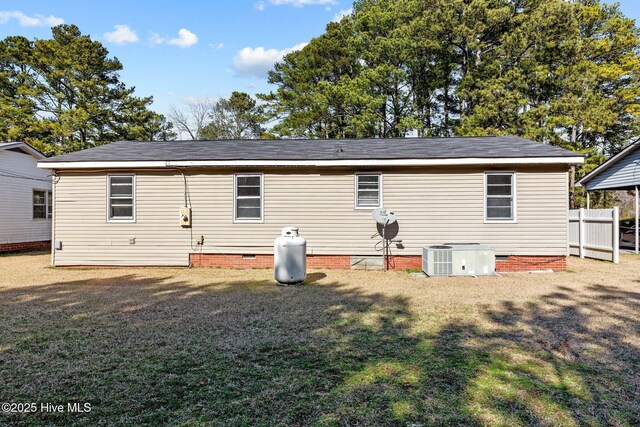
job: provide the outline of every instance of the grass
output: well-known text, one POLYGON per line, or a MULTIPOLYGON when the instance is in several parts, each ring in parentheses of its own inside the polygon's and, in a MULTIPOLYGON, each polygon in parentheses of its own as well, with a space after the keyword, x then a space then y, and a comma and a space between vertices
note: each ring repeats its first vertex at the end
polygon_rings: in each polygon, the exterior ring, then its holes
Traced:
POLYGON ((312 271, 305 286, 278 287, 267 270, 235 271, 212 269, 49 269, 47 255, 29 254, 0 257, 0 402, 92 403, 89 414, 0 414, 0 424, 43 425, 311 425, 322 426, 361 425, 640 425, 640 367, 640 270, 635 257, 623 255, 620 266, 587 260, 570 259, 571 272, 548 275, 515 274, 485 278, 415 278, 404 272, 312 271))

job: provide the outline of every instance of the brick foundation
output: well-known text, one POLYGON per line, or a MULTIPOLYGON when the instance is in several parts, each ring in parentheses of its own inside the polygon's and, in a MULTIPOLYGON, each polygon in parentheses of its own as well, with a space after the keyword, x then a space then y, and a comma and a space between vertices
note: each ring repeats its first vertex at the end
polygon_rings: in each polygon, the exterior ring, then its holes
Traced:
POLYGON ((190 256, 190 265, 194 267, 206 267, 229 268, 236 268, 240 269, 251 268, 273 268, 273 255, 256 255, 253 257, 249 257, 237 254, 229 254, 225 255, 219 254, 208 254, 204 253, 192 254, 190 256))
POLYGON ((422 256, 392 256, 387 259, 387 269, 392 270, 422 270, 422 256))
MULTIPOLYGON (((567 266, 566 264, 567 260, 565 256, 508 256, 507 260, 496 260, 496 270, 499 272, 522 272, 538 270, 566 271, 567 266)), ((422 258, 419 256, 392 256, 388 261, 388 269, 406 270, 408 269, 413 270, 422 268, 422 258)))
MULTIPOLYGON (((240 254, 199 254, 190 254, 190 265, 194 267, 213 267, 226 268, 249 269, 273 268, 273 255, 266 255, 244 256, 240 254)), ((496 260, 496 268, 498 272, 510 272, 540 270, 566 271, 566 257, 562 256, 510 256, 505 260, 496 260)), ((351 268, 351 257, 347 255, 307 255, 307 267, 313 269, 338 269, 347 270, 351 268)), ((418 270, 422 268, 422 261, 421 256, 393 256, 388 259, 387 267, 391 270, 418 270)))
POLYGON ((499 272, 507 272, 530 271, 541 270, 566 271, 567 265, 567 258, 564 256, 508 256, 507 260, 496 260, 496 270, 499 272))
MULTIPOLYGON (((229 268, 246 269, 273 268, 274 262, 273 255, 265 255, 245 256, 238 254, 230 254, 226 255, 218 254, 190 254, 190 265, 194 267, 212 267, 229 268)), ((307 255, 307 268, 330 269, 350 269, 350 256, 334 255, 307 255)))
POLYGON ((307 257, 307 268, 330 269, 336 269, 349 270, 351 267, 351 256, 335 255, 311 255, 307 257))
POLYGON ((0 253, 15 252, 37 251, 44 250, 51 250, 51 241, 36 241, 34 242, 22 242, 16 243, 0 244, 0 253))

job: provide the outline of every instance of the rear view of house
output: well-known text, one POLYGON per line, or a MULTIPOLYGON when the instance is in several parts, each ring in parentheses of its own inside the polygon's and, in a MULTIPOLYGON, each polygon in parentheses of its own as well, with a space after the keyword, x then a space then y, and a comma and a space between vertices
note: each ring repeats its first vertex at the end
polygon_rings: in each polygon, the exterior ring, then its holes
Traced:
POLYGON ((471 138, 368 140, 324 140, 120 142, 40 161, 39 167, 51 169, 56 177, 54 187, 54 264, 59 266, 80 265, 150 265, 248 267, 270 267, 273 262, 273 242, 284 226, 296 226, 307 240, 308 267, 349 268, 380 256, 379 231, 371 215, 378 206, 394 210, 398 220, 392 233, 390 268, 420 268, 422 249, 425 245, 448 243, 484 243, 496 250, 498 270, 565 269, 567 252, 568 168, 584 160, 573 152, 515 137, 479 137, 471 138))
POLYGON ((38 169, 37 162, 46 157, 23 142, 5 142, 0 144, 0 252, 42 249, 49 248, 51 237, 52 200, 50 171, 38 169))

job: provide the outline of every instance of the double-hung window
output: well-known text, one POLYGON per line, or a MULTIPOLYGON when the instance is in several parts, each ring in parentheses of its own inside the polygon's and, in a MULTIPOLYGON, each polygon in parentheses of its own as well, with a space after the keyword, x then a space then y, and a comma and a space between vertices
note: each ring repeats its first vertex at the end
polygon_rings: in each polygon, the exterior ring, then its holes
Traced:
POLYGON ((51 218, 52 207, 51 204, 51 192, 44 190, 33 190, 33 219, 44 219, 51 218))
POLYGON ((135 175, 108 175, 107 187, 108 195, 107 199, 108 221, 116 222, 120 221, 129 222, 135 221, 135 175))
POLYGON ((515 194, 515 174, 508 172, 493 172, 485 174, 485 219, 488 221, 515 221, 516 217, 515 194))
POLYGON ((259 222, 263 220, 263 174, 238 174, 233 178, 235 179, 234 188, 234 221, 240 221, 259 222))
POLYGON ((382 181, 381 174, 363 173, 355 174, 356 198, 356 208, 370 208, 372 209, 382 207, 382 181))

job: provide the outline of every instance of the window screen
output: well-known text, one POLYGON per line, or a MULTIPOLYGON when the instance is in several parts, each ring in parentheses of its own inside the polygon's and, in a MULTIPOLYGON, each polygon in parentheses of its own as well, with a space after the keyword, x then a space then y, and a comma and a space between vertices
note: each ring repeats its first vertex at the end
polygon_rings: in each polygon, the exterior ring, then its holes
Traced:
POLYGON ((33 219, 47 219, 46 193, 48 193, 44 190, 33 190, 33 219))
POLYGON ((235 175, 235 220, 262 220, 262 175, 235 175))
POLYGON ((486 208, 486 218, 490 220, 510 220, 514 219, 514 196, 513 187, 514 173, 488 173, 486 176, 486 200, 485 204, 486 208))
POLYGON ((52 192, 48 191, 47 192, 47 218, 52 218, 53 209, 52 200, 52 192))
POLYGON ((381 178, 380 174, 356 174, 356 207, 361 208, 376 208, 381 206, 381 199, 380 195, 381 183, 381 178))
POLYGON ((131 175, 112 175, 107 178, 109 179, 108 186, 108 216, 109 220, 134 220, 134 177, 131 175))

